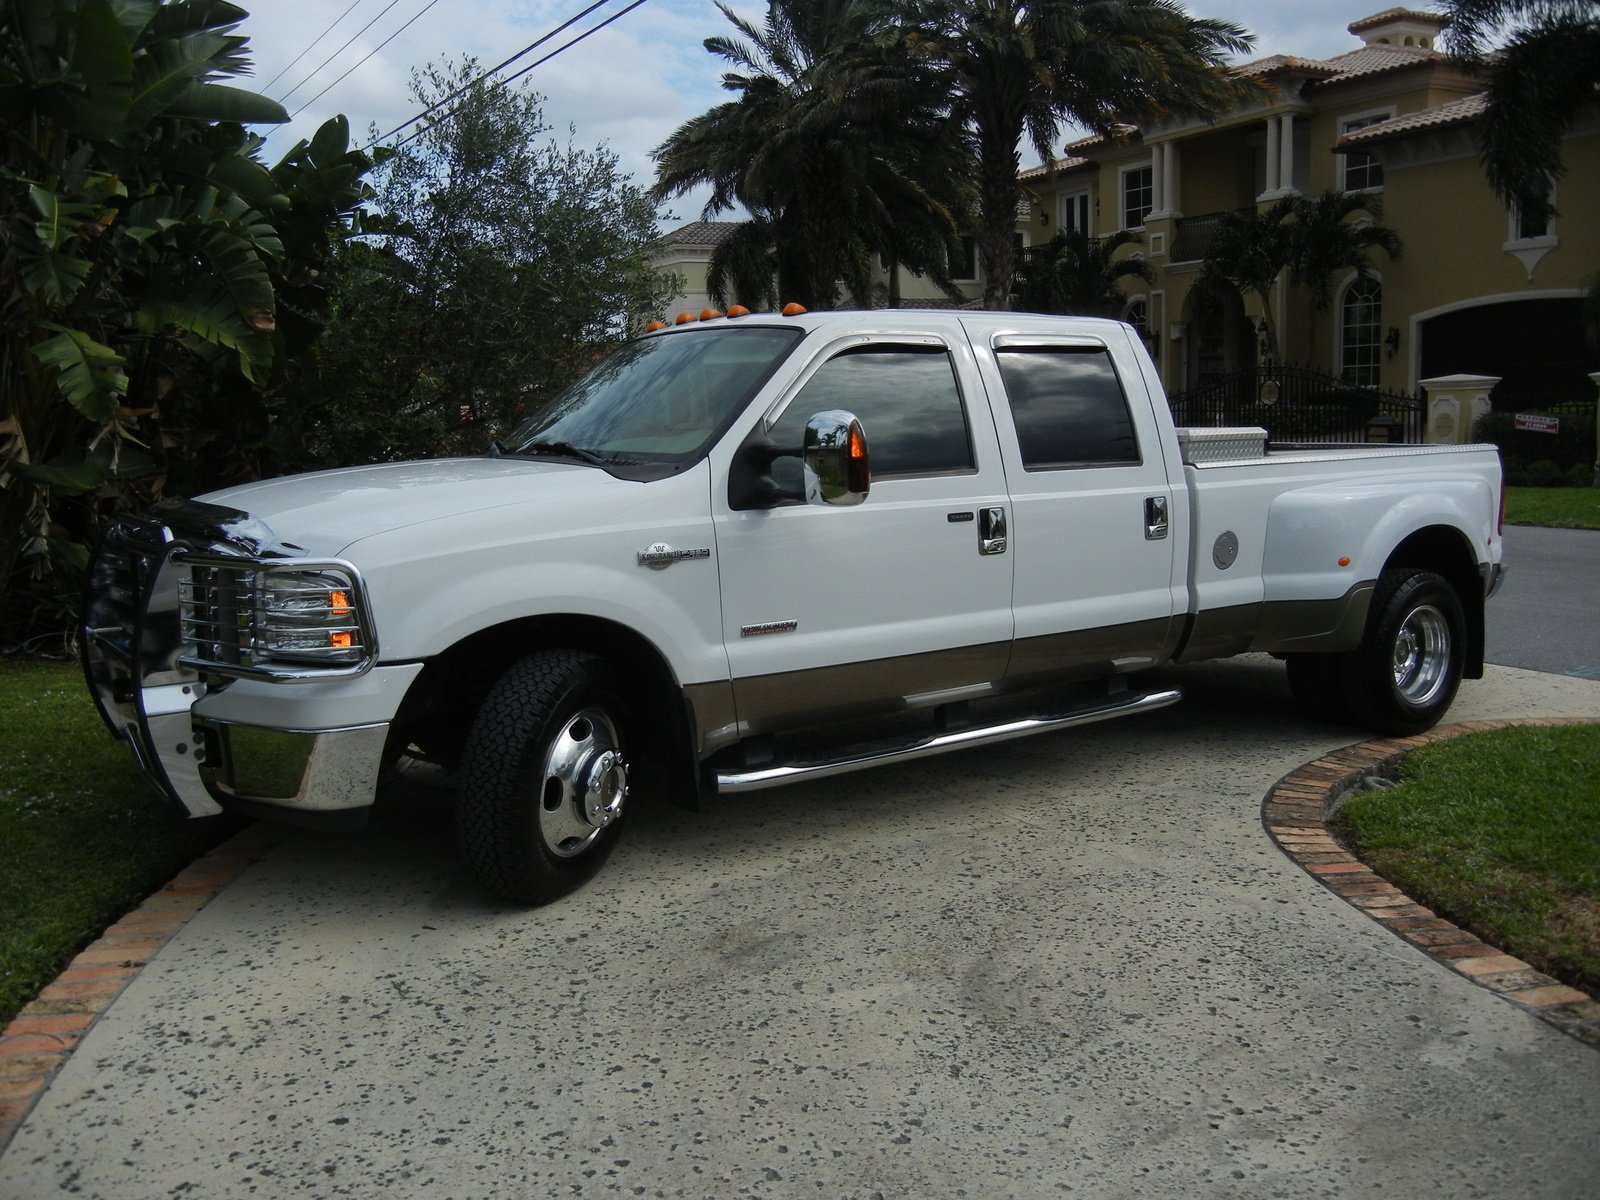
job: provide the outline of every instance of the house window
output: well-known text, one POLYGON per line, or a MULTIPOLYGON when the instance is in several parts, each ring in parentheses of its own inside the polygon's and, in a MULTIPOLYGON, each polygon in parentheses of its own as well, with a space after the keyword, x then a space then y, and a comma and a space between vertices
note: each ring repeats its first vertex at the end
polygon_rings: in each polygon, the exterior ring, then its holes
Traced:
POLYGON ((1091 233, 1090 222, 1090 193, 1086 190, 1062 195, 1059 199, 1059 213, 1058 226, 1061 231, 1067 233, 1080 233, 1087 236, 1091 233))
POLYGON ((1143 228, 1148 213, 1153 209, 1153 169, 1150 165, 1124 170, 1121 177, 1122 190, 1123 229, 1143 228))
POLYGON ((1352 385, 1374 387, 1378 385, 1381 354, 1381 286, 1378 281, 1357 279, 1346 288, 1341 298, 1340 352, 1341 378, 1352 385))
POLYGON ((1135 329, 1147 349, 1152 349, 1149 326, 1147 301, 1141 297, 1135 299, 1129 304, 1123 317, 1124 321, 1135 329))
MULTIPOLYGON (((1381 189, 1383 185, 1383 170, 1381 164, 1370 154, 1363 151, 1347 151, 1342 156, 1342 189, 1347 192, 1371 191, 1381 189)), ((1343 120, 1340 125, 1341 135, 1347 135, 1360 129, 1389 119, 1394 114, 1387 112, 1363 115, 1343 120)))
MULTIPOLYGON (((1511 241, 1516 242, 1535 242, 1545 239, 1553 239, 1555 233, 1553 216, 1548 210, 1543 217, 1536 218, 1524 213, 1518 205, 1513 204, 1511 211, 1511 241)), ((1553 192, 1547 184, 1543 189, 1548 203, 1553 204, 1554 198, 1553 192)))
POLYGON ((978 276, 976 240, 972 237, 961 237, 948 243, 948 269, 951 280, 957 282, 975 282, 978 276))

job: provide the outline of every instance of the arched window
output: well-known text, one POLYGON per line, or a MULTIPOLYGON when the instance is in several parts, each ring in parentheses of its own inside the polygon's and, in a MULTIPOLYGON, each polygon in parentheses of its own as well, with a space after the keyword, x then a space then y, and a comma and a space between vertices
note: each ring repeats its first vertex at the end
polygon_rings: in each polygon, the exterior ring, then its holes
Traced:
POLYGON ((1378 386, 1381 354, 1381 285, 1376 279, 1357 279, 1344 290, 1340 303, 1340 376, 1347 382, 1360 386, 1378 386))
POLYGON ((1148 350, 1155 354, 1148 319, 1148 306, 1145 298, 1140 297, 1133 300, 1126 309, 1122 319, 1135 329, 1148 350))

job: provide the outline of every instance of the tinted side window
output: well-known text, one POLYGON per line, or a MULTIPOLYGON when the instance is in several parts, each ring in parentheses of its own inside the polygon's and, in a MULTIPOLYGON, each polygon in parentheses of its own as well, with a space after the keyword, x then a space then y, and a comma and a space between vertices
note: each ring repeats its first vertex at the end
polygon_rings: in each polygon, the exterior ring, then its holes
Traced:
POLYGON ((1054 347, 1000 350, 997 355, 1026 469, 1035 470, 1065 467, 1134 464, 1142 462, 1126 399, 1107 350, 1103 348, 1054 347))
POLYGON ((846 351, 822 365, 791 403, 769 433, 773 441, 782 446, 800 447, 806 421, 817 412, 832 409, 848 410, 859 418, 866 433, 874 478, 969 471, 976 467, 965 414, 952 365, 945 350, 896 346, 846 351))

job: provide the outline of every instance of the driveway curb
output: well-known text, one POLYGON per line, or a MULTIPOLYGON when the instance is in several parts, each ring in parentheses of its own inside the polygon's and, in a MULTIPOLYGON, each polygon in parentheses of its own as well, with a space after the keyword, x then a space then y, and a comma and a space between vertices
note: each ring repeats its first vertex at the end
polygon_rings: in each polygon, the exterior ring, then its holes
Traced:
POLYGON ((0 1035, 0 1154, 6 1147, 60 1067, 97 1018, 106 1011, 138 972, 194 915, 249 866, 260 860, 275 843, 271 830, 257 824, 243 830, 198 859, 140 905, 123 916, 69 962, 57 978, 20 1011, 0 1035))
POLYGON ((1600 1049, 1600 1001, 1561 983, 1489 945, 1417 903, 1356 858, 1327 831, 1326 823, 1350 793, 1360 790, 1367 777, 1397 778, 1403 759, 1413 749, 1466 734, 1517 726, 1563 726, 1593 723, 1581 718, 1476 721, 1444 726, 1413 737, 1367 741, 1334 752, 1289 773, 1268 791, 1262 805, 1263 826, 1284 852, 1325 887, 1437 961, 1594 1048, 1600 1049))

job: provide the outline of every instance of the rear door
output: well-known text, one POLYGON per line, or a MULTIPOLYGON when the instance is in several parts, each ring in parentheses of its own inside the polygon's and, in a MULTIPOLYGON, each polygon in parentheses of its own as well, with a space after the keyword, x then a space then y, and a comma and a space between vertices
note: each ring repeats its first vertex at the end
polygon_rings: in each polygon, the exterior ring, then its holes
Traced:
MULTIPOLYGON (((985 694, 1004 676, 1011 640, 1012 559, 1004 528, 1009 504, 996 434, 968 342, 933 334, 885 334, 838 337, 819 349, 762 420, 775 444, 799 447, 805 420, 821 410, 846 409, 862 420, 873 468, 870 496, 854 508, 793 504, 755 511, 734 511, 724 490, 713 499, 725 629, 740 733, 748 737, 802 721, 813 722, 912 703, 933 703, 985 694)), ((782 459, 774 475, 799 472, 798 460, 782 459)))
POLYGON ((1185 606, 1182 593, 1184 559, 1174 532, 1174 498, 1145 381, 1119 327, 1106 325, 1104 336, 1016 332, 986 333, 977 357, 993 403, 1010 493, 1014 586, 1014 645, 1008 676, 1014 680, 1068 676, 1087 678, 1141 669, 1167 657, 1185 606))

